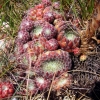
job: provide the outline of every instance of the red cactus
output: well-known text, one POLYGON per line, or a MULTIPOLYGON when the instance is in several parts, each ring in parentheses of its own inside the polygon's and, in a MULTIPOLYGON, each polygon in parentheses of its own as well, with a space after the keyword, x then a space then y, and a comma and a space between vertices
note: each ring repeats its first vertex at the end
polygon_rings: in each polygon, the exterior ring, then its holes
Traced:
POLYGON ((35 81, 37 86, 39 90, 43 90, 47 88, 49 85, 49 81, 45 79, 42 77, 36 77, 35 81))
POLYGON ((34 28, 31 32, 30 34, 31 34, 32 39, 42 37, 40 36, 47 38, 45 39, 50 39, 56 36, 57 32, 55 28, 54 29, 53 25, 45 21, 41 20, 40 21, 36 21, 34 24, 34 28))
POLYGON ((51 50, 57 50, 59 45, 58 46, 58 41, 55 39, 51 39, 45 42, 47 43, 45 45, 47 50, 53 51, 51 50))
POLYGON ((50 39, 54 38, 57 34, 57 32, 53 25, 51 24, 45 24, 43 28, 42 34, 46 39, 50 39))
POLYGON ((18 35, 16 39, 16 44, 20 42, 21 43, 25 44, 26 43, 30 40, 31 40, 31 38, 29 34, 30 33, 25 30, 22 30, 18 32, 18 35))
POLYGON ((34 23, 33 21, 28 19, 28 17, 27 17, 23 19, 20 25, 20 28, 18 29, 23 30, 31 31, 32 27, 33 29, 34 23))
POLYGON ((41 74, 46 77, 50 77, 48 76, 52 77, 54 74, 58 75, 64 71, 69 70, 71 67, 71 60, 69 56, 68 52, 66 52, 62 50, 57 50, 53 51, 49 51, 42 53, 43 54, 39 56, 35 64, 35 68, 37 72, 35 73, 41 74))
POLYGON ((45 21, 41 20, 37 21, 34 22, 34 27, 32 31, 30 32, 32 39, 39 38, 41 35, 42 37, 42 34, 43 28, 46 23, 45 21))
POLYGON ((71 86, 72 82, 72 77, 70 73, 69 75, 66 71, 66 73, 64 73, 59 77, 56 78, 53 82, 53 87, 52 85, 54 92, 55 90, 59 90, 63 88, 64 88, 68 87, 67 88, 71 86))
POLYGON ((1 82, 0 85, 0 98, 5 98, 10 96, 13 95, 14 90, 13 85, 9 82, 1 82))
POLYGON ((57 38, 58 42, 61 47, 62 48, 67 51, 69 52, 73 52, 73 49, 76 49, 74 48, 79 47, 80 39, 80 38, 76 29, 75 28, 74 26, 73 28, 73 24, 72 26, 70 22, 65 23, 67 22, 64 21, 59 21, 61 22, 57 22, 55 26, 55 27, 58 31, 59 34, 58 34, 57 38))
POLYGON ((39 4, 32 8, 27 11, 27 18, 33 21, 39 20, 42 19, 43 16, 44 4, 40 3, 42 4, 39 4))
POLYGON ((53 13, 54 12, 49 12, 51 11, 44 13, 44 17, 43 15, 44 20, 45 20, 50 23, 53 23, 54 19, 55 19, 53 13))
POLYGON ((38 55, 42 53, 44 50, 45 52, 45 45, 46 39, 43 37, 38 38, 40 39, 34 39, 33 42, 34 42, 33 47, 34 52, 38 55))
POLYGON ((27 11, 27 17, 28 19, 33 21, 36 20, 36 9, 34 7, 30 9, 27 11))

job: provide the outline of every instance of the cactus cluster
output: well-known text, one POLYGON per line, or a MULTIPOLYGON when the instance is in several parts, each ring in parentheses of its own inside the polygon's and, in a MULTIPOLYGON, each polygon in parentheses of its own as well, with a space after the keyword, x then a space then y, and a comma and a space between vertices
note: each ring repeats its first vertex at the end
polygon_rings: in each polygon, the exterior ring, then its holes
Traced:
MULTIPOLYGON (((35 76, 35 78, 33 74, 34 79, 30 79, 30 81, 26 80, 26 86, 28 83, 28 91, 33 94, 36 92, 36 88, 41 91, 42 90, 49 88, 52 81, 54 75, 56 79, 60 75, 72 69, 72 64, 71 57, 69 53, 70 50, 64 49, 61 44, 62 41, 62 44, 67 41, 66 46, 67 48, 71 49, 71 52, 73 52, 72 49, 79 47, 80 37, 79 39, 78 32, 72 27, 74 27, 71 23, 64 20, 64 17, 60 10, 60 2, 52 2, 49 0, 42 0, 40 4, 36 5, 27 11, 20 25, 18 34, 17 35, 16 40, 15 55, 18 69, 19 68, 24 68, 25 70, 29 70, 29 68, 31 72, 34 72, 35 76), (56 20, 60 20, 59 23, 57 23, 56 22, 55 24, 56 20), (65 30, 64 37, 61 36, 65 30), (66 24, 70 24, 69 23, 71 24, 70 27, 66 24), (60 26, 62 28, 59 30, 60 26), (58 24, 58 28, 57 25, 57 24, 58 24), (58 39, 60 38, 61 40, 58 39), (65 37, 65 41, 64 39, 65 37)), ((69 75, 68 77, 64 87, 63 85, 62 88, 69 87, 70 87, 72 78, 69 75), (69 83, 67 83, 68 80, 69 83)), ((26 76, 28 73, 30 76, 30 72, 29 71, 25 71, 26 76)), ((57 82, 53 82, 53 85, 57 84, 55 83, 57 82)))
MULTIPOLYGON (((83 44, 87 45, 83 42, 83 37, 82 32, 80 32, 81 27, 80 27, 79 23, 79 19, 73 19, 73 15, 69 16, 68 14, 64 17, 65 11, 63 15, 63 13, 60 9, 60 2, 52 2, 49 0, 42 0, 41 2, 33 7, 26 11, 26 15, 23 18, 19 27, 19 28, 15 41, 14 57, 16 58, 16 65, 15 70, 14 68, 12 72, 15 76, 17 81, 23 83, 21 83, 23 88, 18 90, 22 95, 33 96, 46 90, 47 91, 51 88, 52 93, 53 92, 60 91, 62 88, 66 90, 66 88, 70 90, 70 89, 75 91, 75 89, 80 91, 84 90, 91 90, 93 86, 94 88, 95 82, 100 82, 99 78, 100 79, 97 72, 99 72, 99 57, 97 54, 93 62, 93 60, 94 56, 88 56, 88 57, 84 55, 84 52, 82 52, 82 46, 83 44), (24 82, 21 81, 24 80, 24 82), (93 74, 96 73, 95 75, 93 74)), ((13 85, 11 83, 3 82, 5 83, 0 83, 0 98, 3 98, 8 97, 12 95, 14 91, 13 85)), ((97 30, 97 36, 99 40, 99 30, 97 30)), ((97 52, 99 52, 99 46, 97 46, 97 52)), ((88 38, 84 39, 85 43, 88 38)), ((15 84, 15 89, 18 88, 15 84)), ((76 96, 72 96, 73 99, 76 96)))

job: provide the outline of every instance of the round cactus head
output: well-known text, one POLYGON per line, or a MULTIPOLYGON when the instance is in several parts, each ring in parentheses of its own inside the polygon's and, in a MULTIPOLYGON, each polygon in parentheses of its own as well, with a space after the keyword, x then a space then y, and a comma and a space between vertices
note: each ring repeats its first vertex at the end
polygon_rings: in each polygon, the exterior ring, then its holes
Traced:
POLYGON ((33 21, 28 19, 29 18, 24 18, 26 19, 23 19, 20 25, 20 30, 24 30, 31 31, 32 27, 33 29, 34 23, 33 21))
POLYGON ((76 37, 76 33, 74 31, 70 30, 68 31, 66 31, 64 35, 69 41, 74 41, 74 40, 76 37))
POLYGON ((43 90, 47 88, 49 85, 48 79, 47 81, 45 78, 41 77, 36 77, 35 81, 37 86, 39 89, 39 90, 43 90))
POLYGON ((0 100, 2 98, 6 98, 13 95, 14 91, 13 84, 9 82, 0 82, 0 100))
POLYGON ((41 36, 43 29, 44 23, 46 22, 39 20, 41 21, 35 21, 34 23, 34 27, 32 31, 30 32, 32 39, 36 38, 40 38, 38 37, 41 36))
POLYGON ((70 24, 72 23, 67 22, 69 23, 67 23, 63 21, 59 22, 55 25, 55 26, 58 31, 59 35, 58 33, 57 39, 59 42, 60 47, 69 52, 73 52, 73 49, 77 48, 78 47, 79 47, 80 42, 80 38, 78 33, 76 29, 73 25, 70 24))
POLYGON ((41 34, 42 30, 42 26, 38 26, 34 29, 34 33, 37 35, 41 34))
POLYGON ((42 34, 45 38, 46 36, 46 39, 51 39, 55 37, 57 33, 57 32, 53 25, 48 23, 49 24, 46 24, 43 28, 42 34))
POLYGON ((64 73, 58 77, 54 79, 56 80, 53 81, 53 90, 55 91, 56 90, 60 90, 62 88, 66 88, 67 86, 67 88, 71 86, 72 82, 72 78, 71 74, 70 74, 66 72, 64 73))
POLYGON ((57 40, 53 38, 54 39, 51 39, 47 41, 46 42, 45 46, 47 50, 54 51, 52 50, 57 50, 59 45, 58 46, 58 41, 57 40))
POLYGON ((46 72, 51 73, 55 73, 60 70, 62 70, 60 69, 64 67, 62 61, 56 60, 52 60, 52 59, 48 61, 46 61, 46 62, 42 64, 43 71, 46 72))
POLYGON ((49 11, 43 14, 45 15, 43 16, 44 20, 45 20, 50 23, 53 23, 54 19, 55 19, 52 11, 49 11))
POLYGON ((31 40, 31 38, 29 32, 28 32, 25 30, 20 30, 18 33, 18 35, 16 39, 16 44, 20 44, 18 43, 22 44, 20 43, 24 44, 31 40))
POLYGON ((31 34, 32 38, 32 39, 41 37, 45 37, 46 39, 50 39, 56 36, 56 32, 57 32, 53 25, 45 21, 41 20, 42 21, 37 21, 34 23, 34 27, 30 34, 31 34))
POLYGON ((52 77, 54 74, 58 75, 64 71, 69 70, 71 67, 71 60, 69 56, 68 52, 66 52, 62 50, 56 50, 54 51, 48 51, 44 53, 40 56, 39 57, 37 60, 36 65, 35 63, 35 67, 37 70, 38 68, 37 73, 41 74, 46 77, 50 77, 48 76, 52 77))

